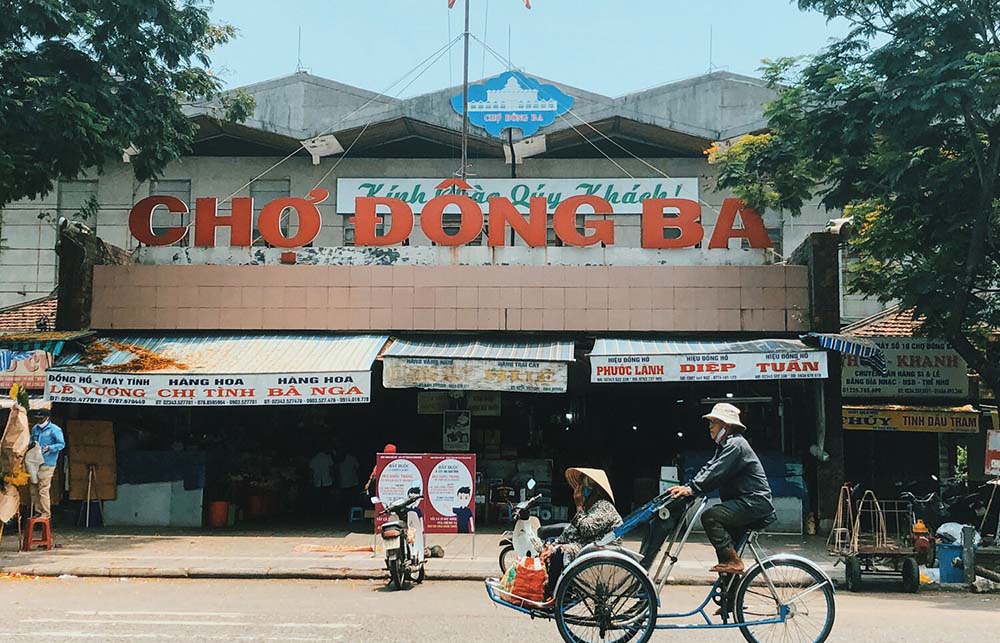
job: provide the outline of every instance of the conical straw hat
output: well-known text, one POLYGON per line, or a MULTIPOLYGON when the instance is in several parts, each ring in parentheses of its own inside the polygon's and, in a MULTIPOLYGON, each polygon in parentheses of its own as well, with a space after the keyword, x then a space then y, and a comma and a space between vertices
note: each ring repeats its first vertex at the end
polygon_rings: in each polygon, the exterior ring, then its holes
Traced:
POLYGON ((583 477, 588 478, 605 492, 614 504, 614 495, 607 475, 604 470, 587 468, 574 468, 567 469, 565 475, 568 483, 575 489, 581 485, 583 477))

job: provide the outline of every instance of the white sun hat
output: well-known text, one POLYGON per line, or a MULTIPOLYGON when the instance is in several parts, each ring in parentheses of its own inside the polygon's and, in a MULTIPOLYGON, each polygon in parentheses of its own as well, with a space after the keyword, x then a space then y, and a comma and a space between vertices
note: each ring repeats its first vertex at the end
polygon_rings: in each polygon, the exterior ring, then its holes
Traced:
POLYGON ((703 416, 704 419, 717 420, 729 426, 734 426, 746 430, 746 426, 740 421, 740 410, 734 405, 727 403, 719 403, 714 405, 711 412, 703 416))

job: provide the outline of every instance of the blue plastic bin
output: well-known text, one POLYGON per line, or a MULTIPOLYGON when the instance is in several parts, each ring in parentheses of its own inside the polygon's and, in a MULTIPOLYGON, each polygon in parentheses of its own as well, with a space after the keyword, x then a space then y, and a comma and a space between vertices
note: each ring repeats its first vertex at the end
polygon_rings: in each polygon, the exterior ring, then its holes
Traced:
POLYGON ((945 583, 964 583, 964 570, 953 566, 953 562, 956 558, 961 559, 962 555, 962 549, 961 545, 953 544, 937 544, 937 556, 939 563, 940 582, 945 583))

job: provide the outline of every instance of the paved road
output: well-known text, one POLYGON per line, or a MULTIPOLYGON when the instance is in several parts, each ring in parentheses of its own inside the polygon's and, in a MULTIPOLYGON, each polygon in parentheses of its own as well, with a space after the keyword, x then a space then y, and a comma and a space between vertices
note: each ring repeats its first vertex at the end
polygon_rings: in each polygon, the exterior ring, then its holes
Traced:
MULTIPOLYGON (((478 582, 431 582, 404 592, 387 592, 379 581, 362 581, 37 579, 0 579, 4 641, 266 641, 423 642, 444 643, 497 642, 536 643, 560 641, 552 622, 534 621, 489 603, 478 582)), ((920 595, 839 593, 837 623, 830 642, 863 642, 938 643, 944 641, 982 641, 1000 626, 1000 598, 956 593, 925 593, 920 595)), ((738 631, 706 633, 687 632, 657 633, 652 640, 724 643, 742 641, 738 631)), ((665 590, 664 598, 678 606, 694 601, 699 588, 684 587, 665 590)))

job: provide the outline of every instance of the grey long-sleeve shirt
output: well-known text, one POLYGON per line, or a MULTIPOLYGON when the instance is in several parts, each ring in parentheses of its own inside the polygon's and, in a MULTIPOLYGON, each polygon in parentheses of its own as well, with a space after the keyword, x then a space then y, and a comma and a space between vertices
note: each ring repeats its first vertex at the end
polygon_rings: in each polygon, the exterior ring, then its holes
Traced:
POLYGON ((705 495, 718 489, 723 501, 738 498, 763 498, 770 503, 772 495, 762 464, 750 445, 742 435, 734 434, 727 437, 717 448, 714 456, 693 478, 687 485, 697 494, 705 495))

